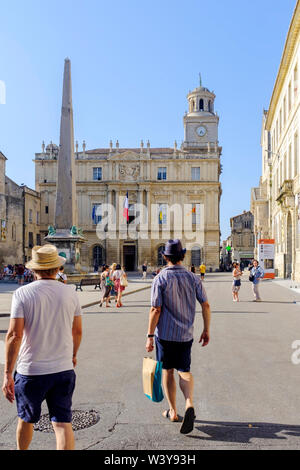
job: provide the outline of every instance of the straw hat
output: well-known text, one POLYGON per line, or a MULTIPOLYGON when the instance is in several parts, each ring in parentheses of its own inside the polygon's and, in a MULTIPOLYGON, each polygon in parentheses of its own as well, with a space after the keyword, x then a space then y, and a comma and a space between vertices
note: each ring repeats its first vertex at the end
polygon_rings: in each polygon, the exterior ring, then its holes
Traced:
POLYGON ((51 244, 47 244, 43 246, 34 246, 32 250, 32 259, 26 264, 26 268, 40 270, 45 270, 57 268, 61 266, 66 263, 66 258, 59 256, 57 250, 55 246, 51 244))

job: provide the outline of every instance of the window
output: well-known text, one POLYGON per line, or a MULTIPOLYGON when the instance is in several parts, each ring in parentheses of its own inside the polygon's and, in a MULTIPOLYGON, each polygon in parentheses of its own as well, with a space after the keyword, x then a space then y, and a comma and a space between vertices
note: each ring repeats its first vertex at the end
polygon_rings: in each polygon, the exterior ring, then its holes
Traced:
POLYGON ((33 217, 32 209, 29 209, 29 223, 32 223, 32 215, 33 217))
POLYGON ((286 120, 286 97, 284 97, 283 106, 283 126, 285 126, 286 120))
POLYGON ((33 248, 33 232, 28 232, 28 244, 29 248, 33 248))
POLYGON ((201 248, 198 246, 196 246, 192 248, 191 253, 191 264, 192 264, 196 267, 201 265, 201 248))
POLYGON ((92 206, 92 219, 94 224, 97 224, 101 222, 102 218, 102 204, 100 203, 94 203, 92 206))
POLYGON ((16 225, 14 222, 12 225, 12 240, 15 241, 16 241, 16 225))
POLYGON ((36 243, 39 247, 41 244, 41 236, 42 235, 38 234, 36 236, 36 243))
POLYGON ((48 214, 49 212, 49 207, 47 206, 45 206, 45 214, 48 214))
POLYGON ((93 168, 93 179, 94 181, 98 181, 102 180, 102 167, 96 167, 98 168, 93 168))
POLYGON ((104 260, 103 253, 103 249, 101 245, 95 245, 93 249, 93 266, 95 270, 98 269, 103 264, 104 260))
POLYGON ((129 223, 133 222, 136 218, 136 205, 134 204, 129 204, 129 221, 128 221, 129 223))
POLYGON ((158 221, 159 225, 165 225, 167 222, 167 204, 159 204, 158 211, 158 221))
POLYGON ((36 212, 36 223, 37 225, 41 222, 39 222, 40 217, 40 213, 38 212, 36 212))
POLYGON ((296 65, 294 69, 294 97, 295 101, 296 101, 298 90, 298 66, 296 65))
POLYGON ((288 112, 292 111, 291 110, 291 106, 292 104, 291 102, 292 98, 291 85, 291 81, 288 86, 288 112))
POLYGON ((211 102, 209 99, 208 104, 208 112, 212 112, 212 109, 211 102))
POLYGON ((201 224, 200 223, 200 204, 196 203, 194 204, 192 204, 192 224, 197 225, 201 224))
POLYGON ((160 180, 166 180, 167 178, 167 168, 165 167, 159 167, 158 170, 157 179, 160 180))
POLYGON ((192 167, 191 171, 192 181, 199 181, 200 179, 200 167, 192 167))
POLYGON ((204 103, 203 99, 200 99, 199 104, 199 110, 202 111, 204 110, 204 103))

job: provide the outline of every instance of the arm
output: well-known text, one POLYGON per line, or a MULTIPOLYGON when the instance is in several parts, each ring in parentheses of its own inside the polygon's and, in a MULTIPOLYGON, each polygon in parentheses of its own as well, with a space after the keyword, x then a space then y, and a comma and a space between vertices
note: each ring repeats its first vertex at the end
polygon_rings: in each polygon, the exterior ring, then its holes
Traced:
POLYGON ((74 368, 77 364, 77 360, 76 356, 81 342, 82 334, 82 320, 81 315, 74 317, 72 328, 73 344, 73 359, 72 357, 74 368))
POLYGON ((200 338, 199 342, 200 344, 202 340, 202 347, 206 346, 209 342, 210 338, 210 331, 211 313, 210 306, 207 300, 201 304, 202 309, 202 313, 204 325, 203 331, 200 338))
POLYGON ((12 318, 10 322, 9 328, 6 337, 6 352, 5 365, 4 378, 2 390, 5 397, 8 401, 12 403, 15 397, 14 388, 13 372, 14 368, 18 355, 23 335, 24 325, 24 318, 12 318))
MULTIPOLYGON (((149 314, 148 335, 153 335, 156 327, 158 323, 161 312, 161 307, 151 307, 149 314)), ((154 347, 154 339, 153 337, 151 338, 147 338, 146 347, 147 352, 149 352, 153 351, 154 347)))

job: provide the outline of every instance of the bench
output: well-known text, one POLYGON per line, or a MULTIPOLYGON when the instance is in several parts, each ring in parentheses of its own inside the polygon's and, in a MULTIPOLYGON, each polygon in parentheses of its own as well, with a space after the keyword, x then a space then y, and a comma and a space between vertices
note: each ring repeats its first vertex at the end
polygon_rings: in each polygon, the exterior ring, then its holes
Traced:
POLYGON ((83 291, 82 290, 82 286, 87 286, 92 285, 96 286, 94 288, 96 289, 98 286, 101 291, 100 283, 100 279, 99 277, 97 278, 82 278, 79 283, 76 283, 76 291, 79 290, 83 291))

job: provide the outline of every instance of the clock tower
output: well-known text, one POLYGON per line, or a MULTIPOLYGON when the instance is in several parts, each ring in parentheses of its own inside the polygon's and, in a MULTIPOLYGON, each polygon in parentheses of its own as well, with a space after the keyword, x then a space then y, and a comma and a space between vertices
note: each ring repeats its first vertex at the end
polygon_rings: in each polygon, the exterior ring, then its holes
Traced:
POLYGON ((193 148, 198 149, 202 147, 215 147, 218 143, 218 129, 219 117, 214 111, 214 106, 215 94, 202 86, 200 81, 200 86, 187 95, 189 110, 184 117, 184 136, 183 149, 191 149, 193 148))

